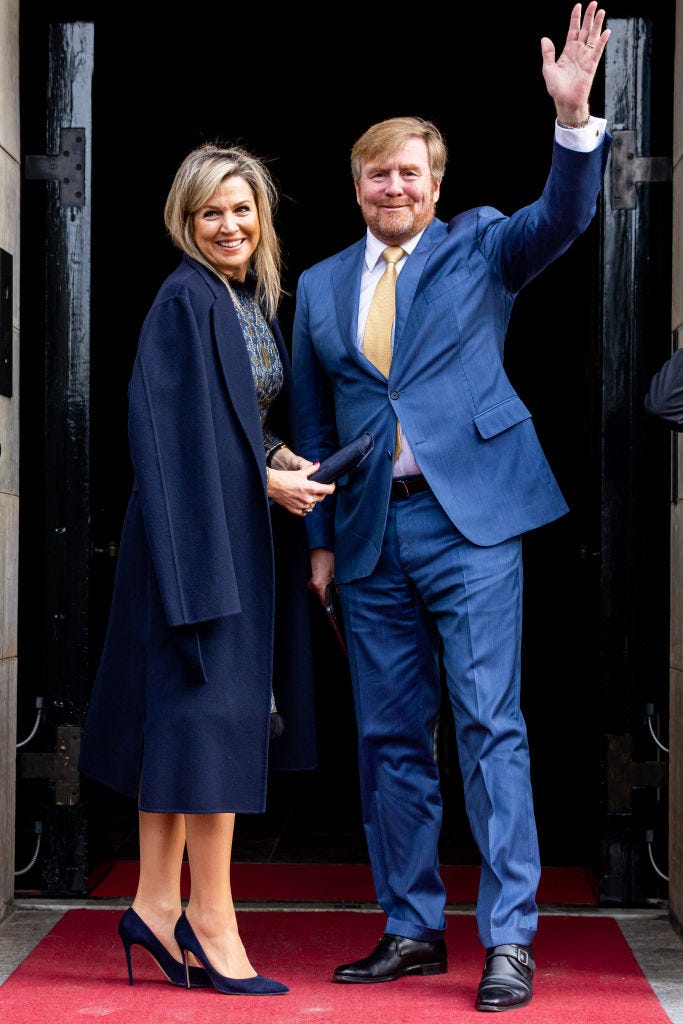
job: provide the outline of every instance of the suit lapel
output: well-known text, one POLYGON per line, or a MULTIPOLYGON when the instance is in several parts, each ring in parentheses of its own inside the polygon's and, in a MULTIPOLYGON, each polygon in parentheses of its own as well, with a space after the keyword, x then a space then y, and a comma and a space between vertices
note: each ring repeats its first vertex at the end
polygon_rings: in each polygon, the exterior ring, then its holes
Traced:
POLYGON ((409 335, 404 336, 405 329, 425 266, 434 249, 446 232, 446 224, 435 219, 428 226, 416 247, 406 261, 398 277, 396 293, 396 314, 394 330, 394 347, 390 375, 406 356, 409 349, 409 335))
MULTIPOLYGON (((332 271, 332 280, 334 291, 334 300, 339 330, 344 343, 348 350, 356 359, 361 358, 370 366, 359 351, 356 344, 361 275, 365 250, 365 237, 363 239, 343 252, 332 271)), ((373 367, 376 373, 380 372, 373 367)))

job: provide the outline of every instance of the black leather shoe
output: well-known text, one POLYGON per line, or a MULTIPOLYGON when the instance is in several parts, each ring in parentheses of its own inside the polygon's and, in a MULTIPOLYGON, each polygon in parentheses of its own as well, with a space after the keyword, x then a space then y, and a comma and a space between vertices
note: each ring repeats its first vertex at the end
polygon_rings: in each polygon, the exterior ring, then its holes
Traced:
POLYGON ((474 1007, 481 1011, 503 1011, 523 1006, 529 1003, 532 997, 532 980, 535 967, 532 947, 513 944, 503 944, 487 949, 483 972, 474 1007))
POLYGON ((405 975, 434 975, 447 973, 447 952, 444 940, 428 941, 419 941, 393 934, 387 933, 381 939, 372 953, 366 958, 337 967, 333 976, 335 981, 353 983, 373 983, 393 981, 405 975))

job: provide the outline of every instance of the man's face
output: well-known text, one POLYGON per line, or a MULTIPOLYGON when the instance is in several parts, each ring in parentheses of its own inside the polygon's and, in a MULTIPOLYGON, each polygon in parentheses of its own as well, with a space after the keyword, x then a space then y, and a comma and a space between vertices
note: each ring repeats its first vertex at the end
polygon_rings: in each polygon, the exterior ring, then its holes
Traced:
POLYGON ((361 209, 365 221, 371 232, 381 241, 389 245, 401 244, 420 232, 435 217, 435 205, 439 197, 440 187, 433 179, 430 172, 427 147, 423 139, 412 139, 383 159, 363 163, 360 180, 355 183, 357 201, 361 209))

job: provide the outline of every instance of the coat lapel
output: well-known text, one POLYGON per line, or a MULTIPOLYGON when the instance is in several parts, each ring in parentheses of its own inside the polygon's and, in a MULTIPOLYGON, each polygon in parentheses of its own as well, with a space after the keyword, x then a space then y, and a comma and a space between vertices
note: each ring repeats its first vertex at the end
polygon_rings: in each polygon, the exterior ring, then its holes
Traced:
POLYGON ((216 298, 212 311, 213 339, 226 388, 232 405, 257 460, 263 463, 263 436, 251 369, 250 359, 237 314, 226 286, 208 270, 190 257, 185 256, 189 262, 205 280, 216 298))

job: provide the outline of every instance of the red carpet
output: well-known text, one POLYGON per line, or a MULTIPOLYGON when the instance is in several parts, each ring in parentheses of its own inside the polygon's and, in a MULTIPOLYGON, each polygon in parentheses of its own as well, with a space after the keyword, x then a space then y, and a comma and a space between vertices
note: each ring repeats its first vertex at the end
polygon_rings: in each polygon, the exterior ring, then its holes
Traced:
MULTIPOLYGON (((269 864, 237 863, 232 866, 232 888, 234 898, 241 901, 290 902, 375 903, 376 899, 369 866, 357 864, 322 865, 273 863, 269 864)), ((596 906, 598 902, 592 874, 583 868, 549 868, 543 868, 538 894, 538 903, 550 904, 596 906)), ((138 861, 116 861, 105 875, 106 866, 98 872, 89 895, 96 898, 132 898, 135 893, 139 869, 138 861)), ((476 904, 480 868, 473 866, 442 866, 442 874, 449 904, 476 904)), ((189 867, 184 863, 182 879, 183 899, 189 896, 189 867)))
MULTIPOLYGON (((369 911, 239 911, 240 932, 257 970, 289 984, 291 992, 279 997, 229 997, 210 990, 187 990, 170 985, 143 950, 133 948, 134 987, 128 985, 124 954, 116 930, 121 910, 70 910, 0 988, 0 1019, 5 1024, 72 1024, 76 1022, 118 1024, 165 1024, 183 1022, 210 1024, 420 1024, 482 1023, 484 1019, 472 1006, 483 962, 473 915, 448 914, 449 973, 443 976, 406 978, 380 985, 341 985, 331 981, 333 966, 369 952, 381 934, 383 915, 369 911)), ((514 1024, 671 1024, 639 967, 615 920, 606 917, 542 915, 535 950, 537 965, 534 1000, 514 1013, 514 1024)))

